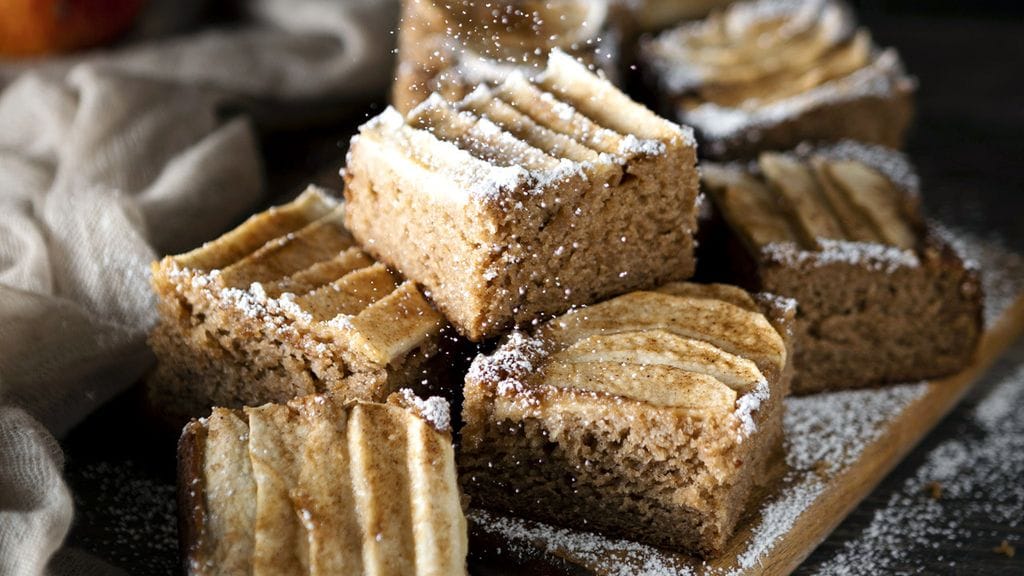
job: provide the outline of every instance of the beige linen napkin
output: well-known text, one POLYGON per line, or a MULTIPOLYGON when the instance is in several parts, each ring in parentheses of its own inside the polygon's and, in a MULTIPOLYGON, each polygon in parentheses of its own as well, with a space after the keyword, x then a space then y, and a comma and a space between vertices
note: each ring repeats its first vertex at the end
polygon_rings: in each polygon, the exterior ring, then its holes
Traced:
MULTIPOLYGON (((42 574, 67 533, 72 517, 72 499, 61 477, 62 456, 56 440, 92 410, 137 380, 152 361, 144 336, 155 318, 148 282, 148 263, 162 253, 181 251, 213 237, 252 211, 262 199, 262 166, 251 120, 244 115, 225 117, 225 109, 259 112, 261 121, 305 119, 313 105, 329 110, 383 91, 390 76, 389 49, 394 12, 391 0, 263 0, 246 3, 248 19, 239 26, 149 42, 137 41, 117 49, 59 60, 0 65, 0 574, 42 574)), ((62 573, 76 570, 74 561, 48 567, 62 573)))

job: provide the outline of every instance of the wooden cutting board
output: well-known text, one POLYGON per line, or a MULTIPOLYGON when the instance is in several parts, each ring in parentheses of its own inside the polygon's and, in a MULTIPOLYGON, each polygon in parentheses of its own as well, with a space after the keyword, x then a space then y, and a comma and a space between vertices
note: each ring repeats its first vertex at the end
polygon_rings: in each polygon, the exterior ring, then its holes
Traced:
POLYGON ((721 558, 705 562, 690 556, 571 529, 554 527, 477 510, 471 511, 474 574, 506 574, 510 573, 623 575, 693 574, 781 575, 790 573, 802 562, 963 397, 972 385, 1024 330, 1024 295, 1014 293, 998 311, 990 312, 986 330, 973 363, 961 373, 945 379, 869 390, 839 392, 787 399, 786 429, 787 453, 776 465, 780 479, 760 495, 760 503, 743 522, 721 558))

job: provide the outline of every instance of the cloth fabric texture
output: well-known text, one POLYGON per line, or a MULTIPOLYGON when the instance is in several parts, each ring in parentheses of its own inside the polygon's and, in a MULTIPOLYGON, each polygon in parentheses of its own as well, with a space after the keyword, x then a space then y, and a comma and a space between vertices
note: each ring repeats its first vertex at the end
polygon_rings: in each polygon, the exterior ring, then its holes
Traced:
MULTIPOLYGON (((264 199, 262 164, 255 123, 302 123, 317 115, 383 92, 391 75, 389 42, 396 11, 391 0, 258 0, 244 4, 244 18, 228 27, 154 38, 136 37, 117 48, 64 58, 26 62, 0 62, 0 574, 99 573, 94 562, 60 549, 73 517, 72 496, 61 476, 63 458, 57 440, 90 412, 140 379, 154 361, 144 339, 156 316, 149 284, 149 264, 161 254, 181 252, 212 238, 256 209, 264 199)), ((158 19, 174 12, 175 1, 149 0, 146 13, 158 19)))

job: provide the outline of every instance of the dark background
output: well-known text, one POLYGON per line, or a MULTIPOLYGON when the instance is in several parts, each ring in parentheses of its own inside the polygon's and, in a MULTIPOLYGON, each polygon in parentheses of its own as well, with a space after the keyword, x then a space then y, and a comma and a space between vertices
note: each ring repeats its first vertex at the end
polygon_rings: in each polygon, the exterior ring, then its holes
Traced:
POLYGON ((965 16, 1021 16, 1024 12, 1024 6, 1017 0, 986 0, 980 1, 956 0, 864 0, 851 2, 863 14, 871 15, 875 13, 895 15, 904 14, 918 15, 965 16))
MULTIPOLYGON (((919 78, 918 113, 907 150, 922 178, 925 209, 942 222, 994 239, 1024 254, 1024 79, 1024 2, 1004 1, 977 2, 945 0, 926 2, 872 0, 854 3, 879 44, 898 47, 909 71, 919 78)), ((90 552, 134 574, 174 574, 177 568, 174 490, 174 433, 159 428, 140 406, 137 390, 120 397, 72 432, 65 441, 67 477, 76 496, 76 518, 67 543, 73 548, 90 552)), ((345 119, 312 129, 264 132, 262 144, 268 167, 269 190, 276 201, 298 192, 311 180, 338 190, 343 153, 356 124, 380 109, 383 101, 349 112, 345 119)), ((875 513, 910 478, 930 448, 964 433, 970 406, 991 387, 996 378, 1024 362, 1024 342, 1019 341, 988 377, 984 377, 970 397, 915 450, 809 559, 797 573, 810 575, 848 541, 861 535, 875 513)), ((912 551, 904 570, 913 573, 1024 574, 1024 529, 988 524, 980 517, 976 538, 945 552, 948 561, 938 562, 936 553, 924 546, 912 551), (1014 560, 991 552, 1005 538, 1019 550, 1014 560), (955 568, 948 567, 949 556, 959 560, 955 568)), ((958 502, 944 502, 955 517, 958 502)))

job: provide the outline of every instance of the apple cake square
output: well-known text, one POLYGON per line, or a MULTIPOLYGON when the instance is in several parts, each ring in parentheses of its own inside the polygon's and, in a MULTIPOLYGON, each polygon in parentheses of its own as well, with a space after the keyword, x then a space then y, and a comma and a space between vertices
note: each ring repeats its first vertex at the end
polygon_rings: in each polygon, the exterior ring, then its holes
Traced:
POLYGON ((702 164, 705 188, 720 218, 716 240, 706 242, 702 262, 729 262, 729 268, 721 278, 797 300, 794 353, 794 392, 801 393, 921 380, 948 375, 966 367, 981 336, 982 293, 977 271, 962 259, 940 230, 927 224, 919 208, 918 179, 912 167, 900 153, 877 146, 846 142, 827 146, 802 146, 790 152, 761 154, 756 163, 702 164))
POLYGON ((166 257, 152 265, 152 283, 157 296, 159 321, 148 338, 159 362, 148 383, 151 401, 158 410, 173 418, 206 415, 212 406, 236 407, 281 401, 318 392, 332 392, 351 399, 382 401, 399 387, 412 386, 429 377, 429 361, 436 355, 445 323, 412 282, 403 279, 360 249, 343 224, 344 205, 317 188, 310 188, 294 201, 253 216, 234 230, 186 254, 166 257))
POLYGON ((916 82, 906 74, 896 50, 877 48, 866 29, 859 28, 851 8, 840 0, 811 0, 803 3, 784 0, 755 0, 735 3, 701 21, 683 24, 643 43, 641 54, 644 70, 666 114, 696 129, 705 156, 720 158, 748 157, 764 150, 792 148, 803 141, 852 139, 899 148, 912 116, 916 82))
POLYGON ((496 87, 481 86, 456 103, 435 94, 405 116, 390 108, 363 126, 352 142, 345 171, 346 224, 366 251, 424 287, 435 304, 461 334, 475 341, 498 335, 509 328, 617 294, 688 278, 694 270, 693 241, 698 184, 695 143, 691 131, 658 117, 568 55, 553 51, 544 72, 533 79, 514 73, 496 87))
POLYGON ((530 333, 513 331, 491 355, 477 357, 466 378, 460 461, 461 481, 474 505, 704 555, 721 552, 745 509, 754 487, 767 481, 769 465, 781 450, 783 402, 790 377, 788 343, 795 303, 772 295, 753 296, 734 286, 670 283, 654 291, 637 291, 570 312, 542 324, 530 333))

